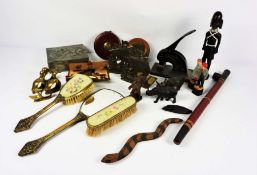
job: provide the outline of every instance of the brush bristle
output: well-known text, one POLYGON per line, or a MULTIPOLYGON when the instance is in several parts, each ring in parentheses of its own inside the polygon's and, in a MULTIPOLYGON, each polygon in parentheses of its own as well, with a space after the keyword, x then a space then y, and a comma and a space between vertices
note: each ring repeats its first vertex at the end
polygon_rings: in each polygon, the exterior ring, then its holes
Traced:
POLYGON ((117 115, 111 119, 107 122, 100 126, 92 127, 88 127, 87 130, 87 134, 90 136, 97 136, 101 134, 102 132, 111 127, 119 123, 129 117, 134 113, 135 113, 137 109, 136 108, 136 104, 127 109, 123 111, 118 115, 117 115))
POLYGON ((72 97, 65 99, 63 103, 65 105, 69 105, 80 102, 89 94, 94 91, 95 87, 94 83, 92 83, 87 87, 83 89, 85 90, 83 90, 78 94, 72 97))

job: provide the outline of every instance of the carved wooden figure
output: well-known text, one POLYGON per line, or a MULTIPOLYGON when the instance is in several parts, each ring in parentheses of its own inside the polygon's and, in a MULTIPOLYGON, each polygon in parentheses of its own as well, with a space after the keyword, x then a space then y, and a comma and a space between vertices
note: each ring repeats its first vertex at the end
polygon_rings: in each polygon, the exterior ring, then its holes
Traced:
POLYGON ((215 12, 212 18, 210 26, 211 26, 211 29, 206 33, 204 42, 202 50, 204 50, 204 53, 202 58, 202 62, 207 62, 208 66, 208 69, 210 69, 211 63, 214 58, 214 55, 219 52, 218 51, 222 36, 218 29, 220 28, 221 30, 223 23, 222 14, 220 11, 216 11, 218 12, 215 12))

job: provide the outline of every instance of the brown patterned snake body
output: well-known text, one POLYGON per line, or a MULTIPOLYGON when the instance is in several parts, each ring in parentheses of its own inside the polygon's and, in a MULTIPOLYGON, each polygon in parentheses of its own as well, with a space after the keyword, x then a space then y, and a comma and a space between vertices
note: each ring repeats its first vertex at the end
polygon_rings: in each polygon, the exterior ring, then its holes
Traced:
POLYGON ((162 136, 168 126, 173 123, 179 123, 183 122, 183 120, 178 118, 170 118, 161 122, 154 132, 136 134, 129 138, 128 140, 122 148, 118 153, 108 154, 107 155, 103 157, 101 161, 105 163, 112 163, 120 160, 124 158, 131 153, 134 148, 135 148, 136 144, 143 141, 147 141, 156 139, 162 136))

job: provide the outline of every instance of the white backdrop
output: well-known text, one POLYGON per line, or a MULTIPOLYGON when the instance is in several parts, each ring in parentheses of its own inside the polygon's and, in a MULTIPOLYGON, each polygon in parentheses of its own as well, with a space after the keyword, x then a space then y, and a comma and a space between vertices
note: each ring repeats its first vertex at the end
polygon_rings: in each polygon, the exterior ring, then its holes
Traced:
MULTIPOLYGON (((218 0, 214 1, 204 0, 187 1, 159 0, 124 1, 118 0, 99 1, 71 0, 0 0, 0 38, 1 82, 0 139, 0 168, 1 174, 106 174, 204 174, 257 174, 257 129, 256 96, 257 84, 254 77, 257 73, 256 48, 257 34, 256 11, 257 1, 253 0, 240 1, 236 0, 230 1, 218 0), (225 84, 180 146, 175 145, 171 142, 181 126, 170 126, 162 137, 154 141, 139 144, 130 156, 122 161, 111 165, 107 165, 100 162, 101 158, 108 153, 117 152, 131 135, 140 132, 153 131, 162 120, 171 117, 179 117, 185 119, 189 116, 167 113, 160 109, 171 102, 161 102, 153 104, 154 99, 150 97, 144 97, 143 101, 138 104, 138 112, 122 123, 106 132, 101 137, 91 138, 84 134, 85 126, 83 122, 64 132, 47 143, 37 154, 21 158, 17 156, 18 151, 26 142, 37 138, 50 131, 74 116, 78 111, 80 104, 66 107, 56 107, 49 112, 30 130, 19 134, 12 133, 18 120, 32 114, 52 100, 37 103, 33 103, 29 98, 32 81, 36 78, 41 68, 47 65, 45 48, 50 47, 83 43, 90 50, 92 59, 99 59, 94 53, 93 44, 95 37, 100 33, 106 30, 111 30, 124 40, 129 40, 136 37, 141 37, 149 41, 151 49, 150 59, 153 63, 159 50, 168 46, 183 34, 193 29, 198 30, 183 40, 178 46, 178 50, 186 56, 189 68, 193 68, 197 58, 202 56, 202 46, 205 34, 208 29, 212 15, 217 10, 222 11, 224 16, 224 25, 220 31, 223 36, 218 54, 216 55, 211 68, 211 75, 216 71, 221 72, 226 68, 231 69, 231 75, 225 84)), ((191 94, 188 89, 183 87, 177 96, 177 104, 193 109, 201 99, 191 94)), ((111 74, 111 83, 99 83, 97 87, 108 87, 119 91, 125 95, 130 94, 127 90, 129 84, 120 80, 118 75, 111 74)), ((208 90, 213 83, 209 80, 204 88, 208 90)), ((64 83, 64 73, 61 79, 64 83)))

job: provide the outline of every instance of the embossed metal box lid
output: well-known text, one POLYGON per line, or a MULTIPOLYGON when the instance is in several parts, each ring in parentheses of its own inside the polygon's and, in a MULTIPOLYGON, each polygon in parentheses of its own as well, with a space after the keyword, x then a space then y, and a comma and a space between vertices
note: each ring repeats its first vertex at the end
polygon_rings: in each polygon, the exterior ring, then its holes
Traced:
POLYGON ((89 60, 89 58, 87 52, 88 52, 86 48, 83 44, 77 44, 79 45, 74 45, 58 47, 48 48, 47 49, 46 48, 48 65, 50 69, 54 69, 54 68, 59 72, 65 71, 68 70, 68 64, 71 63, 75 63, 88 62, 89 60))

